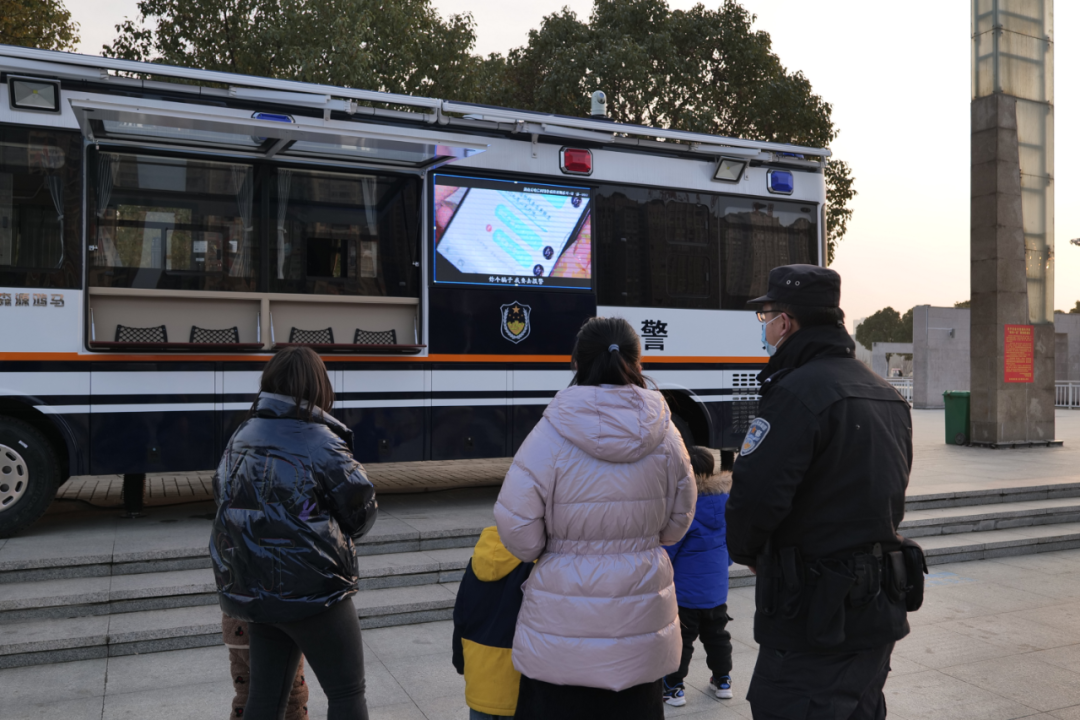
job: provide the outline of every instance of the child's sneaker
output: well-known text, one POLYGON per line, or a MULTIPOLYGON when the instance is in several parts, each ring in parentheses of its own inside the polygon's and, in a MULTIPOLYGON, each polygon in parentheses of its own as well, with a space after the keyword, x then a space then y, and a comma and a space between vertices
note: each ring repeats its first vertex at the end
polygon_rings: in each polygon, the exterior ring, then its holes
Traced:
POLYGON ((710 690, 714 691, 717 698, 724 699, 729 699, 733 698, 733 692, 731 688, 731 678, 728 674, 719 678, 711 677, 709 682, 710 690))
POLYGON ((680 683, 672 687, 668 687, 665 679, 663 686, 663 699, 666 704, 676 707, 683 707, 686 703, 684 688, 684 684, 680 683))

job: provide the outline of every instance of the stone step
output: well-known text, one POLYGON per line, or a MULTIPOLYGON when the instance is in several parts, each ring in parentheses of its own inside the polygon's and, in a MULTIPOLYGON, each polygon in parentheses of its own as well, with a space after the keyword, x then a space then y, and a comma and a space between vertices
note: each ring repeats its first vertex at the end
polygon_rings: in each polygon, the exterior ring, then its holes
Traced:
MULTIPOLYGON (((963 534, 948 534, 920 537, 917 541, 924 550, 928 566, 1034 554, 1080 548, 1080 521, 1047 525, 1036 525, 1006 529, 968 532, 963 534)), ((729 587, 754 586, 754 576, 746 566, 732 565, 729 571, 729 587)))
MULTIPOLYGON (((37 619, 86 617, 204 605, 216 605, 218 601, 213 573, 209 568, 105 577, 73 578, 0 584, 0 625, 37 619)), ((425 552, 397 553, 357 558, 360 591, 458 582, 461 578, 472 554, 472 548, 450 548, 425 552)))
POLYGON ((929 565, 991 559, 1001 557, 1035 554, 1060 550, 1080 548, 1080 521, 1045 525, 1037 525, 950 535, 941 535, 917 538, 917 542, 923 547, 929 565))
MULTIPOLYGON (((220 643, 220 617, 210 573, 205 570, 14 584, 1 589, 0 608, 9 618, 0 625, 0 668, 205 646, 220 643), (104 612, 75 618, 61 615, 17 616, 36 607, 45 613, 90 607, 102 608, 104 612), (189 604, 162 608, 153 604, 162 601, 189 604)), ((450 619, 458 582, 454 582, 471 554, 468 550, 445 549, 423 553, 396 553, 360 559, 361 582, 370 581, 384 586, 365 589, 352 598, 363 628, 371 628, 450 619), (385 583, 402 583, 388 588, 385 583)), ((1080 547, 1080 522, 920 537, 930 565, 1047 552, 1080 547)), ((747 567, 736 565, 729 570, 732 588, 754 585, 754 577, 747 567)))
MULTIPOLYGON (((215 605, 201 605, 86 617, 38 619, 0 625, 0 669, 23 666, 210 646, 221 643, 221 610, 215 605)), ((352 599, 363 628, 371 628, 451 619, 457 588, 456 583, 360 591, 352 599)))
POLYGON ((906 512, 945 508, 968 507, 973 506, 1070 498, 1080 498, 1080 482, 1074 483, 1057 483, 1049 485, 989 488, 972 491, 945 492, 913 495, 906 497, 905 508, 906 512))
POLYGON ((1080 499, 1072 498, 1049 499, 918 510, 906 512, 904 521, 900 524, 900 533, 907 537, 918 538, 940 535, 949 535, 1024 527, 1080 522, 1080 499))
MULTIPOLYGON (((194 547, 180 547, 163 550, 84 554, 60 554, 0 561, 0 584, 70 579, 207 569, 211 568, 208 546, 201 545, 194 547)), ((372 532, 356 543, 356 554, 359 560, 366 557, 429 552, 450 549, 473 549, 483 528, 473 524, 432 531, 419 531, 397 527, 392 519, 381 526, 378 522, 372 532)))
MULTIPOLYGON (((185 507, 156 509, 154 517, 127 521, 115 535, 76 535, 84 540, 64 541, 64 534, 72 525, 57 517, 57 534, 41 545, 32 537, 11 539, 0 550, 0 584, 208 569, 210 565, 207 547, 212 514, 199 505, 197 514, 185 507)), ((915 495, 907 498, 904 531, 914 537, 965 532, 973 530, 1072 521, 1065 509, 1068 498, 1080 498, 1080 482, 1049 485, 915 495), (1030 514, 1018 503, 1040 503, 1061 500, 1061 505, 1032 506, 1030 514)), ((492 495, 455 500, 449 495, 439 498, 414 495, 410 505, 383 514, 369 535, 356 544, 358 558, 474 547, 482 528, 490 524, 492 495)))

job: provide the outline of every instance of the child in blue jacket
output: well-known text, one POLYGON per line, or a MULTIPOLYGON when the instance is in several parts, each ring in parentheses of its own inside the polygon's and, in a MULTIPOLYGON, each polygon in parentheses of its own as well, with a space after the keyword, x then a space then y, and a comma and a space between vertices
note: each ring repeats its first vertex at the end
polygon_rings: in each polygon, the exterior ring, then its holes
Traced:
POLYGON ((694 520, 684 538, 674 545, 665 548, 672 561, 683 643, 680 669, 664 678, 664 702, 677 708, 685 705, 684 682, 693 652, 695 639, 700 637, 706 653, 706 662, 712 673, 710 689, 718 698, 729 699, 733 697, 731 686, 732 644, 725 625, 731 619, 727 613, 728 571, 730 563, 726 543, 725 509, 731 486, 731 473, 714 474, 715 460, 712 451, 697 446, 690 448, 690 457, 697 484, 698 496, 694 520))

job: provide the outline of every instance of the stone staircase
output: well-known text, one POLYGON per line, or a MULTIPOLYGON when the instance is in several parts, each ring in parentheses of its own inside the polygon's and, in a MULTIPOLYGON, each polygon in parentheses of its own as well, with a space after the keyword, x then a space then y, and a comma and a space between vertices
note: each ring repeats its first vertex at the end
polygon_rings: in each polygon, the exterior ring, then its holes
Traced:
MULTIPOLYGON (((219 644, 221 617, 205 542, 210 526, 206 515, 188 516, 189 520, 162 518, 161 523, 187 522, 186 546, 142 548, 149 540, 124 543, 114 539, 109 551, 95 552, 90 541, 80 550, 57 545, 54 550, 14 559, 8 548, 0 548, 0 668, 154 652, 219 644)), ((490 523, 490 505, 484 497, 472 498, 473 506, 442 509, 438 498, 425 498, 426 525, 387 514, 357 547, 360 590, 353 599, 362 627, 369 628, 450 619, 457 586, 482 528, 490 523)), ((931 564, 987 559, 1080 547, 1080 482, 1047 486, 911 496, 901 532, 921 542, 931 564)), ((730 577, 733 588, 754 584, 746 567, 734 566, 730 577)), ((117 525, 119 534, 131 527, 117 525)))

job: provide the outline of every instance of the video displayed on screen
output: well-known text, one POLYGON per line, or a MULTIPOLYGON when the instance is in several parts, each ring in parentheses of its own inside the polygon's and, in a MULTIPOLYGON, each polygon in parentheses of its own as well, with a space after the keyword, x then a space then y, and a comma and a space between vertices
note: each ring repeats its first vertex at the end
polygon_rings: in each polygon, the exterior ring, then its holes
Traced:
POLYGON ((473 178, 436 173, 434 180, 435 263, 434 280, 439 283, 555 288, 590 289, 592 284, 591 261, 591 193, 590 188, 473 178))

